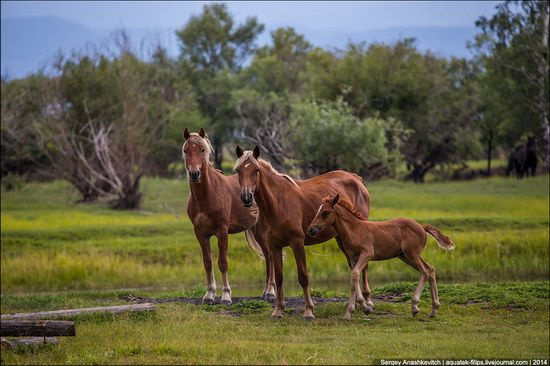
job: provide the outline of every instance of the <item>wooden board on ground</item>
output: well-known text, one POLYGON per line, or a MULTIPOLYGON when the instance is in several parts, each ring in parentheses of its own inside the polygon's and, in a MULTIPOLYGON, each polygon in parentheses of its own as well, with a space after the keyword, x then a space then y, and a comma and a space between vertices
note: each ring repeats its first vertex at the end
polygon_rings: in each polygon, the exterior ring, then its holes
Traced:
POLYGON ((3 350, 10 349, 14 349, 19 347, 30 346, 38 346, 44 344, 57 344, 57 337, 35 337, 12 339, 7 339, 2 336, 0 343, 0 348, 3 350))
POLYGON ((0 335, 3 336, 61 336, 75 336, 75 329, 73 321, 45 320, 0 320, 0 335))
POLYGON ((1 315, 1 320, 30 319, 39 319, 57 317, 68 317, 78 315, 96 313, 114 313, 131 312, 156 311, 156 305, 152 303, 144 303, 142 304, 101 307, 85 308, 48 311, 29 313, 7 314, 1 315))

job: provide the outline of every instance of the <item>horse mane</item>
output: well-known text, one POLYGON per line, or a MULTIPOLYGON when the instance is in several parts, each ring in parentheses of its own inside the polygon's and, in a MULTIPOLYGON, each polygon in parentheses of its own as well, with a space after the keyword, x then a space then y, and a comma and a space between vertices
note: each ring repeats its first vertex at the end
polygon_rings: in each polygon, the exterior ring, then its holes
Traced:
POLYGON ((203 138, 197 133, 191 133, 189 138, 185 141, 182 147, 182 159, 185 160, 185 148, 189 142, 192 142, 203 147, 205 151, 205 160, 210 163, 210 156, 213 154, 214 150, 212 145, 208 137, 203 138))
POLYGON ((252 164, 258 168, 262 167, 266 169, 272 173, 278 176, 282 177, 286 179, 298 188, 298 185, 294 179, 287 175, 279 172, 267 161, 262 159, 256 159, 253 154, 253 151, 247 150, 249 151, 244 151, 242 156, 237 159, 234 168, 236 170, 243 165, 246 160, 249 160, 252 164))
MULTIPOLYGON (((357 218, 361 220, 367 221, 367 219, 356 209, 354 207, 351 202, 341 197, 337 203, 337 205, 339 205, 357 218)), ((325 197, 323 200, 324 204, 330 202, 333 198, 334 197, 325 197)))

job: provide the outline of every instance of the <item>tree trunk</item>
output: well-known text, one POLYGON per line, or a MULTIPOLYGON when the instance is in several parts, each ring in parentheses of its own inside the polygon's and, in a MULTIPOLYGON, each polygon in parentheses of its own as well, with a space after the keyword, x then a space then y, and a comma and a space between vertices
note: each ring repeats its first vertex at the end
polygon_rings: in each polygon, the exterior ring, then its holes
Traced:
POLYGON ((541 123, 543 134, 543 156, 546 166, 547 172, 550 172, 550 159, 549 155, 550 139, 550 128, 548 118, 549 103, 547 99, 545 90, 549 72, 548 57, 549 17, 549 2, 542 2, 541 7, 542 39, 540 56, 538 60, 539 82, 539 90, 537 103, 540 111, 541 123))
POLYGON ((492 150, 493 140, 493 136, 491 132, 488 137, 488 141, 487 158, 487 176, 489 176, 490 177, 492 173, 491 170, 492 150))
POLYGON ((212 143, 214 150, 214 157, 213 155, 215 168, 216 168, 223 171, 222 167, 223 157, 223 143, 221 142, 221 138, 218 137, 218 134, 215 134, 213 140, 212 138, 212 143))

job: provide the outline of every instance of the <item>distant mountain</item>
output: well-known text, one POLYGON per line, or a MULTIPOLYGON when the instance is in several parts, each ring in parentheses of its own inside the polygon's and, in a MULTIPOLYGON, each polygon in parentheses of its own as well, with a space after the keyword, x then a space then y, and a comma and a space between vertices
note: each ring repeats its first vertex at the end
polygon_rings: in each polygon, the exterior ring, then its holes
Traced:
MULTIPOLYGON (((42 65, 53 57, 59 49, 68 54, 71 50, 84 48, 87 43, 96 43, 107 39, 111 31, 92 29, 57 17, 26 17, 1 19, 1 73, 11 78, 23 77, 29 73, 37 71, 42 65)), ((357 42, 362 41, 391 43, 407 37, 417 37, 417 46, 422 50, 431 50, 443 56, 470 57, 465 43, 475 35, 475 27, 399 27, 361 32, 306 28, 296 24, 292 26, 315 46, 344 48, 350 41, 357 42)), ((142 39, 161 42, 168 50, 170 55, 176 55, 178 51, 174 28, 161 27, 154 29, 136 28, 127 30, 135 45, 139 48, 142 39)), ((267 25, 267 30, 258 38, 261 45, 270 43, 270 32, 283 24, 267 25)))

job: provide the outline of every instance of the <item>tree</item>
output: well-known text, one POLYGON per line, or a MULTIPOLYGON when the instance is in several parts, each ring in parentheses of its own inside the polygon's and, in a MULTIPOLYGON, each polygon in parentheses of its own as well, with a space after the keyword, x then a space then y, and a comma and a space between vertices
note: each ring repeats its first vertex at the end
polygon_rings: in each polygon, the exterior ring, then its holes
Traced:
POLYGON ((549 54, 548 50, 549 2, 545 1, 506 1, 496 7, 496 12, 491 18, 481 17, 475 24, 481 29, 481 33, 477 35, 474 46, 483 62, 488 73, 494 75, 489 81, 499 80, 499 94, 500 103, 506 106, 508 112, 514 120, 509 139, 513 143, 517 142, 518 137, 527 132, 538 132, 537 135, 542 136, 543 153, 548 169, 550 169, 550 162, 548 154, 550 133, 548 118, 549 110, 549 54))
POLYGON ((225 4, 214 3, 204 6, 201 15, 191 17, 184 27, 176 33, 180 42, 180 60, 183 70, 189 73, 202 113, 209 118, 212 141, 215 149, 214 160, 217 166, 221 168, 222 154, 222 144, 228 134, 228 129, 231 113, 235 109, 229 107, 232 76, 239 71, 243 63, 255 50, 255 40, 265 27, 254 17, 249 18, 242 24, 236 25, 225 4))
POLYGON ((291 28, 279 28, 271 32, 272 42, 271 46, 265 46, 258 50, 250 66, 242 70, 238 80, 240 88, 233 92, 231 105, 235 106, 237 114, 236 123, 237 127, 237 135, 243 142, 247 142, 257 145, 261 148, 264 155, 269 156, 271 161, 277 169, 286 169, 285 165, 291 164, 291 146, 286 143, 286 136, 292 102, 302 97, 302 89, 304 84, 302 77, 305 70, 306 58, 311 46, 303 36, 297 33, 291 28))
POLYGON ((341 169, 358 172, 365 165, 387 160, 387 152, 385 148, 386 138, 382 120, 371 118, 364 120, 360 120, 352 114, 350 108, 340 100, 336 102, 303 102, 295 104, 291 115, 291 122, 288 135, 296 155, 300 159, 304 173, 309 176, 327 172, 332 170, 341 169))

